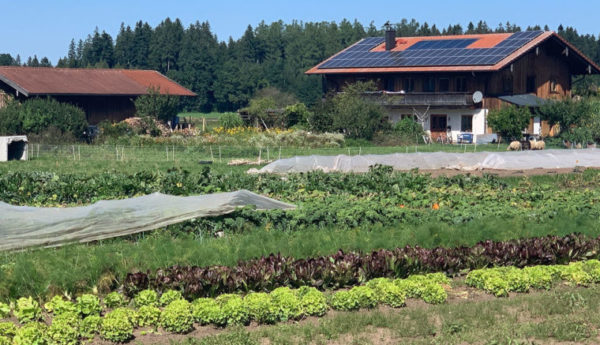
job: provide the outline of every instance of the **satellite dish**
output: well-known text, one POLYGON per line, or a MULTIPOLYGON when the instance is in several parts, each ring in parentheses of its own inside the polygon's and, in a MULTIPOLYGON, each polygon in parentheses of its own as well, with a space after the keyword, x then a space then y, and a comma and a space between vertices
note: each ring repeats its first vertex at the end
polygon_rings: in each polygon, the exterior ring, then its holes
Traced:
POLYGON ((482 92, 478 91, 477 91, 473 93, 472 97, 475 104, 479 103, 483 100, 483 96, 482 92))

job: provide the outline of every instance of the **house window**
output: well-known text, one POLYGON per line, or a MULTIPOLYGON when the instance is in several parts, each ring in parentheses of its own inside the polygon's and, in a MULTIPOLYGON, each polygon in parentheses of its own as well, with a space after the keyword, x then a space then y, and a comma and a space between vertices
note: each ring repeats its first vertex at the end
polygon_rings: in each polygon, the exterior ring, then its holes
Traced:
POLYGON ((440 78, 439 81, 439 92, 449 92, 450 86, 450 82, 448 78, 440 78))
POLYGON ((472 132, 473 124, 473 116, 471 115, 462 115, 461 120, 461 132, 472 132))
POLYGON ((414 79, 410 78, 405 78, 403 81, 403 90, 406 92, 413 92, 414 90, 414 79))
POLYGON ((395 82, 393 78, 387 78, 384 80, 385 86, 385 90, 388 91, 395 91, 395 82))
POLYGON ((426 92, 435 92, 435 78, 431 77, 428 77, 424 79, 423 87, 423 91, 426 92))
POLYGON ((554 78, 550 80, 550 92, 553 93, 558 93, 558 84, 556 80, 554 78))
POLYGON ((505 93, 512 94, 513 92, 513 80, 512 76, 508 76, 503 78, 503 92, 505 93))
POLYGON ((456 79, 456 92, 465 92, 467 91, 466 78, 464 77, 459 77, 457 78, 456 79))
POLYGON ((535 76, 529 76, 527 77, 526 88, 526 93, 536 93, 537 89, 536 84, 536 80, 535 76))

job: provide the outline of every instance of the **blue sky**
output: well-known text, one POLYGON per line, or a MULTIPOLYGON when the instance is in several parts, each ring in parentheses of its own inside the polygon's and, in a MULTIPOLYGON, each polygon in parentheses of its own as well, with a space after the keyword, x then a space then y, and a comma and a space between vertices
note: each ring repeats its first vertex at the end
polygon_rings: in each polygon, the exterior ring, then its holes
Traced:
POLYGON ((48 1, 30 0, 26 1, 10 0, 0 0, 0 53, 20 54, 23 60, 32 55, 48 56, 53 64, 58 58, 65 55, 71 38, 83 39, 97 27, 108 32, 115 38, 122 21, 133 26, 137 20, 148 21, 153 27, 166 17, 180 18, 185 26, 193 22, 208 20, 220 40, 226 40, 231 36, 238 39, 249 23, 253 26, 263 20, 270 22, 281 19, 288 22, 294 19, 305 21, 339 21, 344 18, 360 20, 366 27, 372 20, 379 27, 387 20, 396 22, 403 18, 414 18, 420 22, 436 23, 439 27, 459 23, 465 26, 470 21, 486 20, 490 26, 495 27, 499 23, 508 21, 523 26, 547 23, 553 31, 561 23, 566 26, 573 26, 581 33, 600 35, 600 23, 597 18, 600 11, 600 0, 548 0, 544 1, 532 0, 474 1, 414 0, 410 1, 396 0, 387 1, 313 0, 279 1, 255 0, 223 0, 203 1, 181 0, 144 1, 134 0, 73 1, 59 0, 48 1))

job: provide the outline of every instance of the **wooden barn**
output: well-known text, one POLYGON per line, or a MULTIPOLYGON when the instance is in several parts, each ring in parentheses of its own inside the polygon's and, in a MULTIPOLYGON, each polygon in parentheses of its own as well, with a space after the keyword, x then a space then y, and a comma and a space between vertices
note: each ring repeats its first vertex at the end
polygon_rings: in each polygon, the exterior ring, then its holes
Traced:
POLYGON ((105 120, 120 121, 135 114, 134 102, 137 97, 147 94, 149 89, 159 90, 160 93, 176 96, 196 96, 193 92, 185 88, 158 72, 150 70, 89 69, 48 68, 32 67, 0 67, 0 108, 9 96, 21 100, 33 97, 52 97, 59 101, 77 105, 85 111, 88 122, 93 125, 105 120))
MULTIPOLYGON (((455 141, 459 134, 466 132, 487 138, 492 131, 487 124, 487 113, 508 103, 533 108, 549 99, 557 99, 571 96, 572 76, 600 73, 600 67, 554 32, 534 31, 506 33, 418 37, 395 37, 395 31, 387 29, 385 37, 372 37, 364 39, 343 50, 305 73, 322 75, 326 91, 340 91, 345 84, 359 81, 374 80, 380 90, 372 95, 373 100, 382 103, 388 112, 390 120, 394 122, 406 117, 417 117, 433 139, 450 134, 455 141)), ((532 118, 528 133, 536 135, 548 135, 551 129, 537 118, 532 118)))

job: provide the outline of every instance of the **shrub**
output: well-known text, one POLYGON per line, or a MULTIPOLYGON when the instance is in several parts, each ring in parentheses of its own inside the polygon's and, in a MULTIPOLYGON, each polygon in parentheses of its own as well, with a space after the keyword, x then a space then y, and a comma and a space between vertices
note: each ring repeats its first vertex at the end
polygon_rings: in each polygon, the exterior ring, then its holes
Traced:
POLYGON ((44 336, 47 328, 44 324, 36 322, 32 322, 25 325, 17 330, 13 339, 13 345, 46 345, 46 341, 44 336))
POLYGON ((11 322, 0 322, 0 336, 6 337, 12 339, 15 335, 17 330, 17 326, 13 323, 11 322))
POLYGON ((39 320, 41 316, 41 309, 36 301, 35 302, 31 296, 27 298, 22 298, 18 299, 15 307, 14 314, 18 319, 20 323, 24 323, 39 320))
POLYGON ((131 314, 126 308, 118 308, 106 314, 101 324, 100 336, 104 339, 114 342, 125 342, 133 337, 134 324, 131 320, 131 314))
POLYGON ((528 125, 532 116, 532 115, 527 107, 519 107, 510 105, 497 110, 490 111, 488 118, 488 123, 491 128, 505 139, 512 140, 521 138, 521 133, 528 125))
POLYGON ((149 306, 157 306, 158 304, 158 298, 157 293, 153 290, 148 289, 142 291, 137 295, 135 296, 134 300, 136 307, 149 306))
POLYGON ((417 122, 411 118, 404 118, 397 122, 394 126, 394 132, 398 135, 407 139, 412 140, 416 139, 419 140, 425 133, 421 124, 417 122))
POLYGON ((102 310, 99 299, 97 296, 89 294, 85 294, 77 298, 77 302, 76 305, 77 309, 81 315, 85 316, 94 315, 99 315, 102 310))
POLYGON ((185 333, 193 329, 194 318, 193 317, 190 303, 185 300, 181 299, 172 302, 163 310, 160 316, 160 325, 167 331, 177 333, 185 333))
POLYGON ((273 323, 277 321, 278 315, 278 310, 271 298, 268 294, 264 293, 254 293, 250 293, 244 297, 244 304, 248 312, 250 318, 260 323, 273 323))
POLYGON ((243 126, 243 122, 241 117, 237 113, 227 112, 228 113, 223 113, 219 118, 219 124, 225 129, 229 129, 243 126))
POLYGON ((110 293, 104 297, 103 301, 105 305, 109 308, 113 308, 120 307, 125 305, 125 297, 121 294, 117 292, 112 292, 110 293))
POLYGON ((297 293, 300 298, 300 301, 304 314, 311 316, 323 316, 327 312, 328 308, 326 297, 319 291, 316 288, 312 287, 303 286, 297 290, 297 293))
POLYGON ((103 318, 97 315, 91 315, 86 317, 81 321, 79 331, 81 337, 87 339, 91 339, 95 337, 95 335, 99 333, 101 328, 103 318))
POLYGON ((159 301, 161 306, 165 306, 176 300, 182 299, 182 295, 181 292, 174 290, 168 290, 162 294, 159 301))
POLYGON ((70 104, 61 103, 51 98, 34 98, 24 101, 21 105, 16 102, 9 102, 9 105, 0 109, 0 134, 4 135, 25 134, 40 134, 52 126, 56 128, 63 133, 68 133, 77 138, 83 138, 87 125, 85 113, 79 108, 70 104))
POLYGON ((11 309, 10 305, 5 303, 0 302, 0 319, 4 318, 10 315, 11 309))
POLYGON ((158 119, 165 122, 170 120, 178 114, 179 97, 163 94, 160 93, 160 89, 156 88, 150 88, 147 95, 139 96, 135 101, 136 114, 140 117, 147 117, 147 116, 158 119))
POLYGON ((243 300, 239 295, 233 294, 225 294, 216 298, 216 302, 220 305, 220 312, 216 318, 215 323, 220 326, 231 325, 246 325, 249 321, 249 312, 243 300))
POLYGON ((102 137, 107 138, 111 138, 115 139, 124 136, 133 134, 133 130, 126 122, 112 123, 107 120, 101 122, 97 125, 102 137))
POLYGON ((338 310, 346 311, 355 310, 359 308, 358 301, 355 295, 347 291, 338 291, 333 294, 329 302, 332 308, 338 310))
POLYGON ((78 325, 72 323, 72 320, 63 319, 59 318, 55 318, 52 323, 50 327, 48 327, 45 336, 48 345, 75 345, 79 343, 78 339, 79 337, 78 325))
POLYGON ((365 92, 372 91, 376 88, 373 82, 358 82, 345 87, 342 93, 337 94, 331 99, 332 105, 332 118, 334 128, 340 129, 347 136, 351 138, 360 138, 371 139, 375 132, 383 128, 386 123, 384 119, 384 112, 381 106, 370 100, 365 99, 365 92))
POLYGON ((292 105, 285 107, 284 112, 284 116, 286 128, 289 128, 293 126, 299 125, 303 125, 307 123, 307 120, 311 115, 308 109, 305 104, 301 103, 297 103, 292 105))
POLYGON ((272 291, 270 294, 271 297, 278 310, 279 319, 282 321, 293 320, 301 318, 303 316, 303 312, 301 302, 293 291, 286 287, 281 287, 272 291))
POLYGON ((138 325, 141 327, 149 327, 147 326, 155 327, 157 326, 160 318, 161 312, 159 308, 152 306, 143 306, 138 309, 137 314, 138 325))
POLYGON ((354 296, 357 301, 359 308, 374 308, 377 304, 377 297, 374 290, 367 286, 358 286, 351 289, 350 292, 354 296))
POLYGON ((191 306, 194 319, 198 322, 204 325, 215 322, 215 319, 219 316, 220 312, 220 308, 218 303, 214 299, 210 298, 199 298, 194 301, 191 306))

